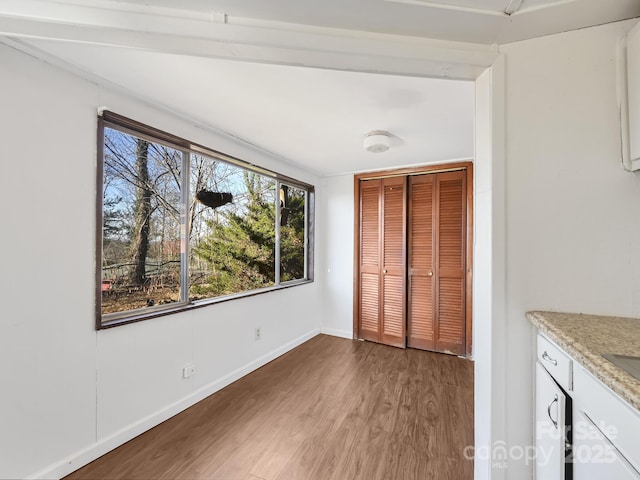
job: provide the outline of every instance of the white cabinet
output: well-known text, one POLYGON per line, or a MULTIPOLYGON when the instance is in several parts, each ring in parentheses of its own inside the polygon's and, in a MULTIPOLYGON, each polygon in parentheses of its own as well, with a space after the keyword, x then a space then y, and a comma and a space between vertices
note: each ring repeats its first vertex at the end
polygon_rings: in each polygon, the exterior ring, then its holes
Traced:
POLYGON ((575 480, 582 480, 595 478, 628 480, 626 479, 640 480, 640 418, 640 414, 579 365, 574 371, 574 436, 574 458, 575 480), (600 472, 600 476, 591 476, 590 471, 600 472))
POLYGON ((596 424, 580 410, 574 410, 573 427, 573 471, 575 480, 640 480, 639 475, 617 449, 603 434, 596 424))
POLYGON ((538 362, 536 368, 536 480, 565 480, 565 418, 566 396, 543 366, 538 362))
POLYGON ((576 362, 562 349, 543 335, 538 335, 537 344, 535 411, 536 453, 536 480, 640 480, 640 413, 587 371, 582 365, 576 362), (565 443, 568 438, 572 447, 565 443), (566 457, 568 450, 572 454, 566 457))

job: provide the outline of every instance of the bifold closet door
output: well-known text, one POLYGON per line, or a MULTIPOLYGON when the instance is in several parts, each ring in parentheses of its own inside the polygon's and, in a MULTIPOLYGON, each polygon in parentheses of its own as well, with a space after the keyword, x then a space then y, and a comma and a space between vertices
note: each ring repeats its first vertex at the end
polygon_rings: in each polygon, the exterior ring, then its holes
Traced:
POLYGON ((436 219, 435 223, 436 261, 436 311, 435 350, 464 356, 466 347, 466 274, 466 199, 467 191, 465 171, 454 171, 436 174, 436 219))
POLYGON ((359 271, 360 275, 359 282, 359 329, 360 337, 367 340, 380 341, 380 335, 380 260, 381 226, 382 180, 365 180, 360 183, 360 260, 359 271))
POLYGON ((408 312, 407 343, 409 347, 435 351, 435 304, 434 249, 435 245, 434 214, 435 174, 411 176, 409 181, 408 238, 408 312))
POLYGON ((408 346, 417 348, 461 355, 465 354, 466 307, 465 275, 466 223, 466 171, 453 171, 441 173, 411 176, 409 185, 408 242, 408 346))
POLYGON ((406 298, 405 279, 406 265, 405 261, 406 215, 406 176, 362 181, 360 185, 360 258, 360 336, 365 339, 405 348, 406 342, 406 298))

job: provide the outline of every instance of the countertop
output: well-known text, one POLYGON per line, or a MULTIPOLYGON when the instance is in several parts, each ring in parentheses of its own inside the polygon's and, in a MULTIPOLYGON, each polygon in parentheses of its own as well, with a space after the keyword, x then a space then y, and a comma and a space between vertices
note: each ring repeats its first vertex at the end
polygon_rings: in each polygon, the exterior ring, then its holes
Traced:
POLYGON ((554 312, 533 311, 526 314, 527 319, 592 374, 636 409, 640 411, 640 381, 601 356, 604 353, 609 353, 633 356, 640 356, 640 319, 630 318, 554 312))

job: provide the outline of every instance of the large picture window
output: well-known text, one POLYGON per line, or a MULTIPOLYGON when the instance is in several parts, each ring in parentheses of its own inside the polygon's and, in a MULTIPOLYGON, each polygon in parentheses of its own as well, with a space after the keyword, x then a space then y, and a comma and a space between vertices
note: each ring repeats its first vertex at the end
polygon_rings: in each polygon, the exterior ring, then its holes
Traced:
POLYGON ((99 117, 98 222, 97 327, 103 328, 239 297, 312 281, 312 230, 314 190, 312 186, 261 168, 109 112, 99 117))

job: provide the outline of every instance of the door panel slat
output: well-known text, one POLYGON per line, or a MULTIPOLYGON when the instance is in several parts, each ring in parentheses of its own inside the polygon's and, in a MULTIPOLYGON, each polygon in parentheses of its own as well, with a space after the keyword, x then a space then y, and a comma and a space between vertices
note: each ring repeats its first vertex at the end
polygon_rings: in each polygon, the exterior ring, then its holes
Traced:
POLYGON ((378 302, 379 297, 378 280, 378 275, 368 274, 361 274, 361 325, 363 329, 373 332, 377 332, 379 319, 378 316, 379 309, 378 302))
POLYGON ((405 220, 404 215, 404 187, 395 185, 389 186, 385 185, 384 190, 384 213, 383 217, 384 227, 384 253, 383 264, 385 269, 403 269, 404 265, 404 224, 405 220))
POLYGON ((380 181, 363 182, 361 189, 361 239, 360 243, 361 255, 361 265, 368 266, 378 267, 379 263, 379 199, 380 181))

